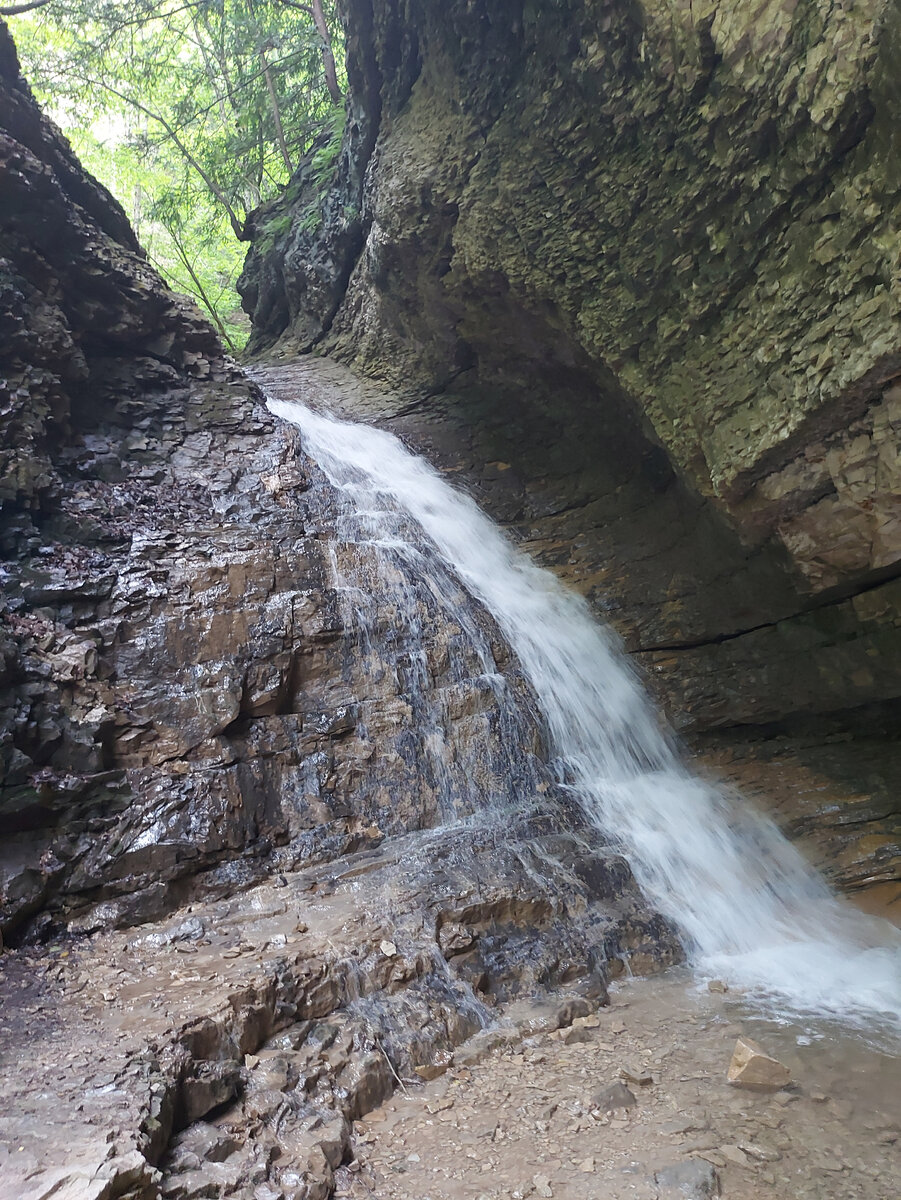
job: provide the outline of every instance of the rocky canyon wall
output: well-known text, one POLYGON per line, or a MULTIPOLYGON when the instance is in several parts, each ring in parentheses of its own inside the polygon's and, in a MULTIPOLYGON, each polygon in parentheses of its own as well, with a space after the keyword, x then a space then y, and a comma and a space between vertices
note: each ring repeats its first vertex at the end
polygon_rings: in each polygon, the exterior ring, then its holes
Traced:
MULTIPOLYGON (((242 622, 260 619, 268 593, 262 584, 257 614, 238 605, 237 580, 262 529, 283 515, 276 489, 259 489, 259 471, 277 472, 291 441, 264 438, 273 425, 198 313, 168 291, 146 261, 118 204, 82 170, 59 133, 41 116, 20 74, 11 40, 4 28, 0 45, 0 246, 3 296, 0 484, 3 584, 0 606, 0 809, 3 825, 2 916, 7 935, 54 898, 66 909, 85 895, 139 913, 181 876, 271 840, 279 821, 271 796, 245 800, 236 781, 241 768, 210 752, 220 731, 238 716, 246 682, 246 709, 275 700, 279 660, 276 630, 269 632, 271 679, 244 679, 242 622)), ((289 545, 300 536, 297 526, 283 530, 289 545)))
MULTIPOLYGON (((470 814, 481 797, 518 803, 524 840, 542 839, 548 892, 534 884, 543 922, 537 922, 514 870, 518 842, 508 827, 504 861, 487 830, 449 860, 433 847, 420 858, 408 846, 403 881, 381 905, 460 904, 490 933, 499 920, 525 939, 524 961, 545 958, 547 979, 582 970, 560 956, 561 941, 617 914, 618 938, 645 954, 675 955, 672 932, 642 904, 625 864, 585 831, 556 794, 533 701, 491 618, 474 602, 467 619, 484 645, 481 660, 440 603, 449 585, 384 574, 365 541, 350 536, 335 491, 302 452, 296 433, 267 412, 260 392, 223 353, 210 327, 149 267, 118 204, 82 170, 59 132, 40 114, 21 76, 10 38, 0 31, 0 286, 3 292, 0 401, 0 933, 9 941, 141 923, 193 902, 226 898, 286 872, 370 852, 390 838, 470 814), (496 688, 485 686, 485 654, 522 704, 514 737, 496 688), (368 598, 364 629, 340 594, 342 577, 368 598), (430 881, 429 852, 445 865, 441 881, 430 881), (415 616, 400 611, 409 588, 415 616), (552 911, 556 934, 545 937, 552 911)), ((432 915, 429 939, 433 943, 442 920, 432 915)))
MULTIPOLYGON (((858 880, 896 876, 899 850, 898 696, 901 691, 901 459, 901 337, 898 256, 901 19, 896 5, 880 0, 582 2, 347 0, 349 94, 347 131, 330 188, 303 165, 284 196, 252 219, 253 244, 241 286, 255 329, 251 348, 286 365, 308 350, 347 364, 365 380, 352 401, 345 376, 332 401, 394 429, 463 482, 530 552, 579 587, 622 636, 675 726, 727 769, 766 743, 768 790, 805 801, 785 825, 810 832, 811 810, 844 812, 819 859, 835 864, 850 823, 872 840, 850 875, 858 880), (789 746, 791 771, 770 764, 789 746)), ((743 766, 735 776, 756 790, 743 766)))
MULTIPOLYGON (((333 190, 317 192, 307 164, 272 211, 259 213, 244 289, 255 310, 257 348, 275 341, 284 356, 318 342, 371 377, 364 386, 322 364, 312 383, 335 404, 393 426, 458 475, 534 554, 579 586, 620 631, 679 726, 698 735, 815 721, 821 735, 876 734, 837 767, 860 792, 852 820, 874 837, 869 852, 842 867, 846 882, 892 877, 897 861, 894 730, 899 658, 892 506, 897 502, 891 240, 879 230, 892 219, 892 15, 863 5, 816 20, 817 6, 761 14, 779 34, 763 48, 735 37, 742 13, 658 10, 452 6, 439 12, 349 6, 349 119, 333 190), (836 319, 813 336, 846 352, 816 374, 796 367, 814 303, 836 319), (777 379, 760 347, 784 316, 782 428, 773 416, 777 379), (841 198, 859 224, 841 253, 804 253, 803 228, 850 238, 841 198), (725 410, 748 423, 736 455, 720 451, 725 410), (558 195, 553 207, 535 180, 553 164, 558 195), (659 414, 681 404, 677 439, 659 414), (674 361, 693 384, 676 399, 674 361), (713 219, 721 221, 721 260, 711 254, 713 219), (747 394, 735 383, 741 370, 760 384, 747 394), (752 297, 778 275, 765 306, 752 297), (831 87, 836 104, 810 114, 831 87), (625 222, 621 189, 636 193, 625 222)), ((335 557, 346 553, 329 489, 222 352, 208 326, 150 270, 119 207, 81 168, 33 103, 5 35, 2 58, 3 317, 2 596, 3 916, 6 933, 61 919, 73 929, 140 919, 204 891, 225 892, 265 871, 333 857, 440 819, 436 789, 417 767, 403 672, 371 678, 334 590, 335 557)), ((467 665, 438 638, 430 653, 436 689, 462 745, 474 748, 495 719, 467 665)))
POLYGON ((384 3, 348 0, 350 121, 333 188, 320 196, 301 170, 285 197, 259 214, 243 287, 258 350, 276 343, 285 354, 318 346, 401 395, 384 415, 433 445, 436 457, 473 478, 487 507, 585 590, 641 658, 679 724, 688 729, 771 722, 792 713, 831 712, 895 700, 900 686, 898 620, 901 361, 897 259, 899 93, 895 69, 901 29, 896 6, 882 2, 664 3, 384 3))
MULTIPOLYGON (((21 1196, 329 1195, 370 1157, 358 1121, 408 1080, 431 1080, 452 1065, 455 1088, 499 1038, 538 1037, 585 1060, 594 1032, 617 1037, 626 1025, 589 1016, 617 973, 649 971, 681 958, 676 931, 641 897, 627 865, 556 780, 536 702, 492 619, 422 542, 415 579, 374 549, 374 539, 219 345, 209 326, 150 269, 117 203, 85 173, 33 101, 0 22, 0 924, 1 978, 0 1192, 21 1196), (464 824, 479 797, 493 810, 464 824)), ((323 194, 308 162, 276 206, 260 215, 244 289, 257 321, 256 342, 288 360, 254 371, 269 387, 393 426, 466 483, 535 555, 568 577, 615 623, 685 729, 730 730, 810 718, 843 739, 853 715, 889 727, 897 683, 892 548, 893 292, 874 277, 892 253, 873 192, 841 191, 859 218, 854 254, 791 254, 800 282, 763 312, 742 304, 791 240, 786 220, 834 224, 833 182, 881 171, 868 140, 880 126, 879 57, 887 43, 869 8, 760 8, 777 37, 743 42, 741 11, 604 5, 350 4, 349 118, 335 188, 323 194), (772 398, 803 381, 784 363, 778 381, 754 347, 780 329, 782 357, 802 352, 809 270, 822 268, 837 288, 814 382, 779 427, 772 398), (787 140, 800 146, 767 218, 754 171, 787 140), (802 56, 812 80, 770 96, 769 74, 802 56), (804 107, 826 79, 840 100, 809 128, 804 107), (727 390, 754 435, 715 430, 727 390), (720 283, 707 279, 708 241, 724 247, 720 283), (722 101, 725 123, 704 151, 704 131, 722 101), (716 189, 734 175, 729 212, 716 189), (294 358, 316 342, 334 356, 294 358), (839 26, 851 41, 825 53, 839 26)), ((838 822, 858 829, 825 856, 835 879, 851 886, 893 876, 894 792, 882 811, 841 798, 838 822)), ((883 769, 867 741, 856 743, 852 787, 883 769)), ((806 794, 821 802, 820 775, 810 772, 806 794)))
POLYGON ((626 864, 555 785, 536 704, 492 619, 423 548, 418 575, 381 561, 347 505, 303 452, 293 428, 272 418, 258 389, 224 354, 209 326, 150 269, 118 204, 79 167, 63 137, 38 112, 0 22, 0 1047, 0 1195, 19 1198, 59 1195, 185 1200, 216 1193, 326 1198, 355 1152, 354 1122, 390 1097, 399 1079, 431 1079, 448 1069, 458 1044, 475 1036, 474 1059, 495 1043, 480 1032, 506 1006, 527 1034, 569 1024, 606 1001, 606 981, 628 969, 650 971, 682 957, 673 927, 647 905, 626 864), (494 805, 494 816, 463 825, 478 804, 494 805))

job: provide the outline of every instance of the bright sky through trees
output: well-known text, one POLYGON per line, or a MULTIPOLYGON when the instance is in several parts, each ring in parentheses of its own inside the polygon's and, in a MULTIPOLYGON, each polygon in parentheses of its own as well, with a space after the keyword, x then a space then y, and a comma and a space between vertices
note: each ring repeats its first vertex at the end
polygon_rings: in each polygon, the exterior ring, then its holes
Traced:
POLYGON ((211 317, 230 349, 239 350, 247 334, 234 287, 246 247, 240 241, 245 215, 284 186, 298 160, 320 133, 343 120, 343 45, 332 0, 141 0, 128 4, 102 0, 49 0, 10 20, 25 73, 40 102, 66 133, 83 162, 122 202, 148 255, 173 287, 192 295, 211 317))

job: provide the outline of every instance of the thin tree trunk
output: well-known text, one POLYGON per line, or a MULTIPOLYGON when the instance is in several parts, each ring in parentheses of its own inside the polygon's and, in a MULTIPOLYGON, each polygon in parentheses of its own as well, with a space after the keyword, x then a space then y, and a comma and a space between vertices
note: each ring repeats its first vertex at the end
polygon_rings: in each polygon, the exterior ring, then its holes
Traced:
POLYGON ((173 231, 167 226, 169 233, 180 259, 190 276, 204 305, 207 309, 223 340, 232 352, 236 351, 235 346, 218 313, 196 273, 180 241, 173 231))
MULTIPOLYGON (((226 108, 225 98, 220 90, 217 77, 221 70, 221 66, 204 41, 200 31, 197 15, 192 15, 192 22, 195 34, 194 43, 200 50, 208 80, 216 98, 216 102, 223 126, 227 125, 229 118, 226 108)), ((206 31, 208 35, 210 31, 207 25, 206 31)))
POLYGON ((136 235, 140 241, 141 233, 141 227, 143 215, 143 191, 140 182, 135 184, 132 201, 132 224, 136 235))
MULTIPOLYGON (((289 176, 294 172, 284 133, 276 90, 266 55, 267 44, 263 44, 258 51, 258 55, 267 87, 278 143, 286 169, 289 176)), ((258 37, 260 32, 254 0, 248 0, 248 6, 258 37)))
POLYGON ((332 100, 337 106, 343 102, 343 96, 337 78, 336 65, 333 52, 331 35, 323 12, 321 0, 311 0, 311 5, 300 3, 295 0, 281 0, 286 6, 296 9, 305 13, 313 19, 315 26, 322 40, 322 55, 327 87, 332 100))
POLYGON ((329 93, 334 104, 340 105, 344 99, 338 83, 335 60, 332 48, 331 35, 323 13, 321 0, 312 0, 312 10, 314 22, 323 42, 322 53, 326 82, 329 93))
POLYGON ((259 55, 264 77, 267 85, 277 137, 282 156, 289 176, 293 173, 293 168, 284 134, 282 120, 276 92, 270 69, 268 63, 265 50, 261 48, 259 55))

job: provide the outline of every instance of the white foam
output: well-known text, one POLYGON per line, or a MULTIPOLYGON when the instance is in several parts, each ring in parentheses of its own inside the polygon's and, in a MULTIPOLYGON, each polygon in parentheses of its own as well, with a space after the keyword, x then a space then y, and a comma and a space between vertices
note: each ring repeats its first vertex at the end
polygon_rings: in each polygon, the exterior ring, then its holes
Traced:
POLYGON ((768 820, 745 802, 692 775, 681 761, 615 637, 595 620, 585 602, 516 548, 478 506, 387 432, 331 418, 299 403, 270 400, 272 412, 302 429, 305 449, 381 537, 393 538, 399 510, 413 518, 466 588, 489 609, 516 654, 539 699, 556 753, 585 812, 624 852, 641 887, 657 907, 677 925, 697 968, 798 1010, 901 1023, 901 934, 886 922, 865 916, 835 897, 799 853, 768 820))

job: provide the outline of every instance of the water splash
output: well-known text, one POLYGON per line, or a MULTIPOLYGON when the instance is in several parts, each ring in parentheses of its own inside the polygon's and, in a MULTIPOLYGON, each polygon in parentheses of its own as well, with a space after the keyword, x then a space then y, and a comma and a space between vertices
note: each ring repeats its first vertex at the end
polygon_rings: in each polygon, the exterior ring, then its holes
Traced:
POLYGON ((771 822, 746 803, 692 775, 681 761, 613 634, 595 621, 585 601, 515 548, 478 506, 387 432, 314 412, 302 404, 272 399, 272 412, 302 429, 305 448, 378 539, 410 544, 409 521, 440 554, 451 576, 486 606, 514 651, 539 700, 562 774, 589 818, 622 850, 647 897, 679 927, 692 961, 701 970, 797 1011, 901 1024, 901 934, 885 921, 864 916, 838 899, 771 822))

